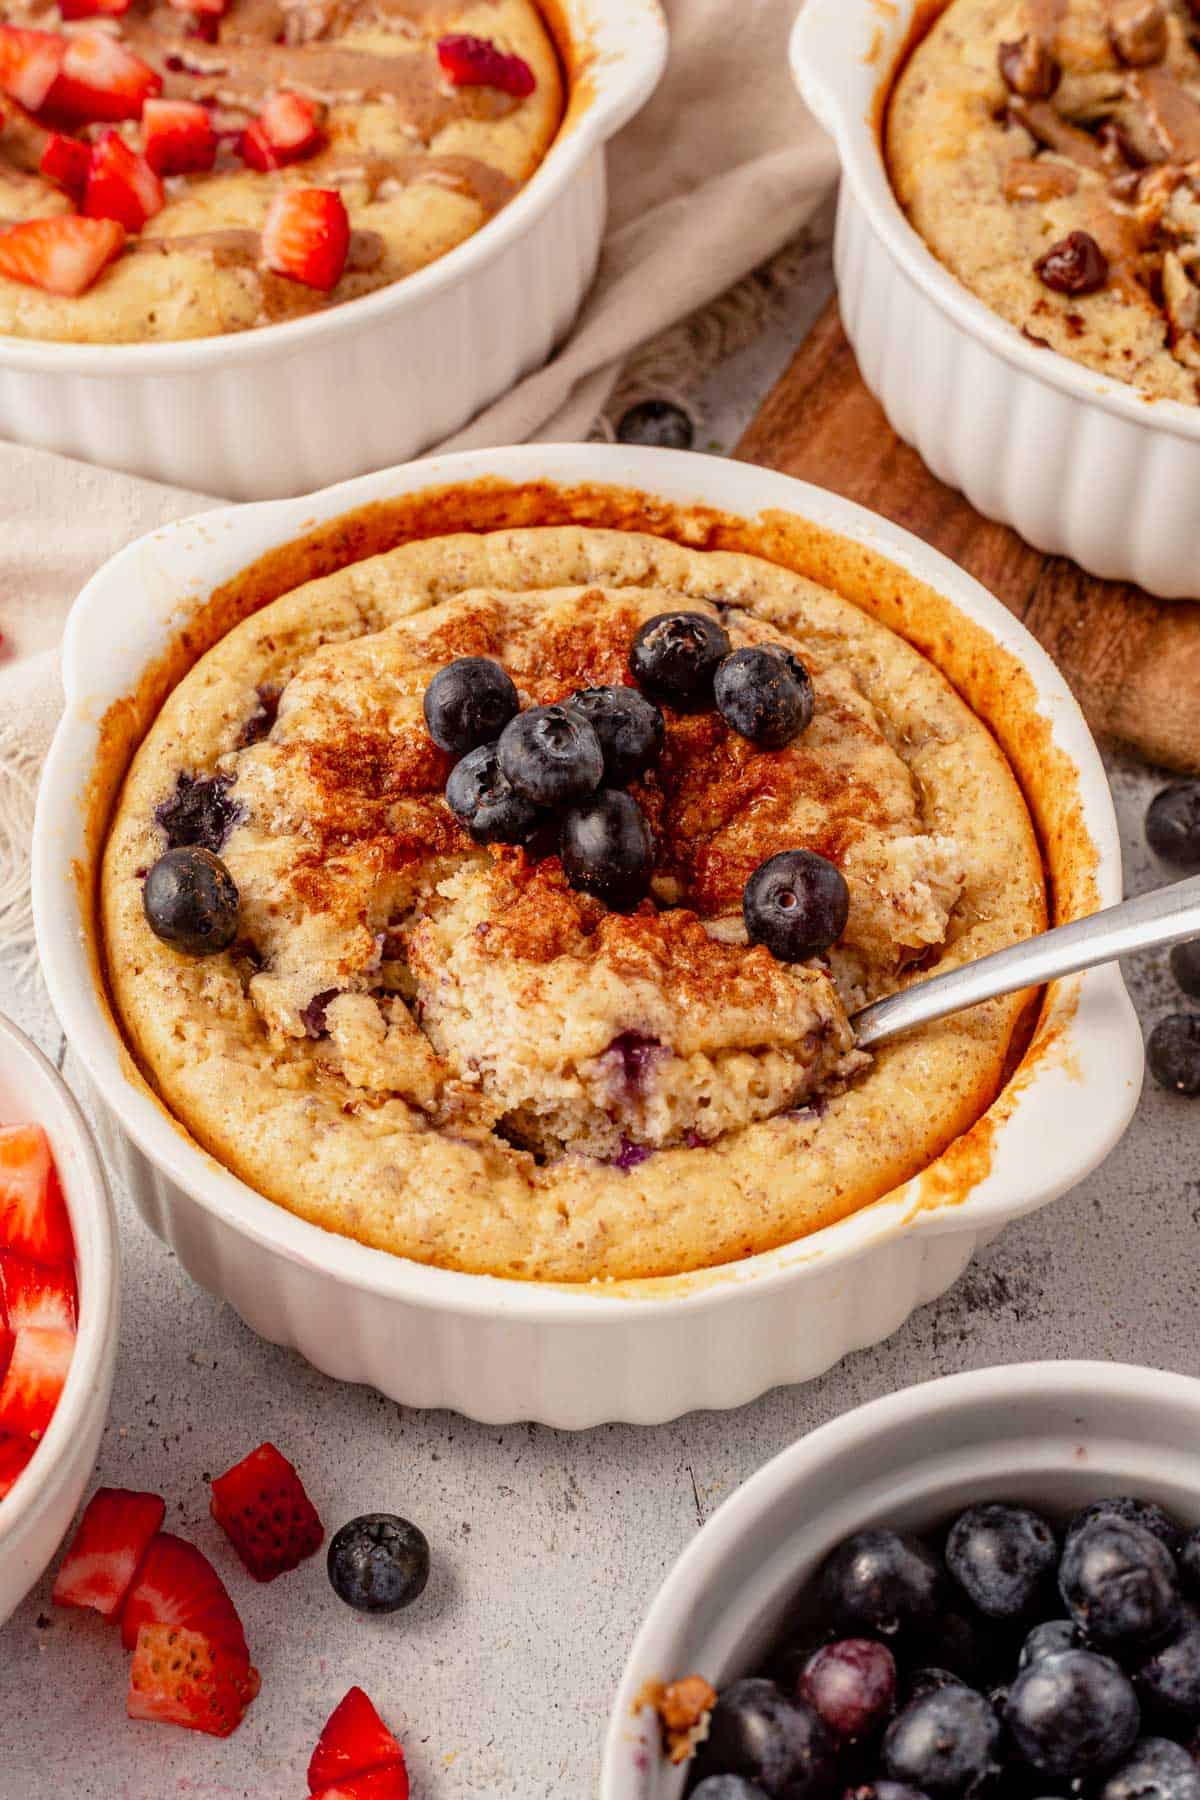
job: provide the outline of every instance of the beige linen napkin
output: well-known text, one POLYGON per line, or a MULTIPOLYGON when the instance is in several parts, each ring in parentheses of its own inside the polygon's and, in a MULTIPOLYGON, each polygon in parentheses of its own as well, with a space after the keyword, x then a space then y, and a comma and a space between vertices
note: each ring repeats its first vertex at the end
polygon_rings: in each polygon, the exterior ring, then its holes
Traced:
MULTIPOLYGON (((646 108, 609 147, 610 213, 598 277, 570 339, 546 367, 528 377, 440 448, 486 447, 531 439, 574 441, 586 438, 610 393, 625 357, 656 334, 709 302, 792 238, 814 211, 836 173, 832 148, 797 96, 787 67, 787 41, 798 0, 666 0, 672 47, 664 81, 646 108)), ((136 536, 213 503, 213 499, 15 446, 0 444, 0 949, 27 950, 32 938, 26 865, 36 778, 61 703, 55 650, 68 608, 85 580, 105 559, 136 536)))

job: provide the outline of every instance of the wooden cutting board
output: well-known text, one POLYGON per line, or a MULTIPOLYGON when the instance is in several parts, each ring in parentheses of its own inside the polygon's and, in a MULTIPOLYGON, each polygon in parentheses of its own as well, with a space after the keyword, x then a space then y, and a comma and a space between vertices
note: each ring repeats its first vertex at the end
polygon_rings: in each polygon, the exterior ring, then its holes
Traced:
POLYGON ((921 537, 969 571, 1021 618, 1058 663, 1097 736, 1172 770, 1200 773, 1200 603, 1156 601, 1137 588, 1090 577, 1071 561, 1038 553, 1007 528, 986 520, 961 496, 929 474, 916 452, 899 440, 865 386, 841 326, 835 299, 828 307, 733 451, 738 458, 800 477, 862 503, 921 537))

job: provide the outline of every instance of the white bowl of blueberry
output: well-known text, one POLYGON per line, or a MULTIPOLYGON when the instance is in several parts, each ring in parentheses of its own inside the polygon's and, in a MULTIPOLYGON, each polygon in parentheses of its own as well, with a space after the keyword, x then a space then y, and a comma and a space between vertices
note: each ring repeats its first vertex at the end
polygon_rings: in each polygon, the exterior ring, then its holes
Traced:
POLYGON ((600 1800, 1100 1800, 1200 1800, 1200 1381, 1146 1369, 1097 1363, 1040 1363, 980 1371, 925 1384, 862 1407, 802 1439, 747 1482, 697 1535, 660 1590, 632 1651, 611 1717, 600 1800))

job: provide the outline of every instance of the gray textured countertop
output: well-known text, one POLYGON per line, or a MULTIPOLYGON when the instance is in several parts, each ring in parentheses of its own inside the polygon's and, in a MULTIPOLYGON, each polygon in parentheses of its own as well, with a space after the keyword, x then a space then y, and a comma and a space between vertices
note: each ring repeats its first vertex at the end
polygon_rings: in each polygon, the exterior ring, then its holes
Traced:
MULTIPOLYGON (((1037 1357, 1095 1356, 1200 1372, 1194 1317, 1200 1190, 1200 1107, 1148 1087, 1132 1129, 1109 1163, 1066 1200, 1005 1232, 945 1298, 917 1313, 896 1336, 807 1387, 777 1392, 732 1415, 695 1415, 658 1430, 610 1427, 575 1436, 533 1426, 492 1429, 443 1413, 405 1412, 371 1392, 337 1386, 289 1354, 258 1341, 224 1305, 194 1287, 117 1192, 125 1245, 124 1312, 117 1382, 97 1479, 162 1491, 170 1524, 214 1557, 242 1612, 264 1688, 241 1731, 224 1742, 124 1718, 127 1660, 115 1635, 90 1618, 52 1613, 44 1581, 0 1635, 0 1797, 4 1800, 301 1800, 307 1760, 325 1717, 351 1682, 363 1684, 407 1745, 416 1800, 586 1800, 593 1792, 611 1695, 637 1623, 662 1576, 705 1516, 760 1464, 811 1427, 891 1389, 962 1369, 1037 1357), (365 1621, 333 1598, 320 1556, 266 1589, 249 1582, 207 1512, 207 1480, 268 1436, 295 1460, 329 1528, 364 1510, 385 1507, 415 1518, 432 1539, 435 1572, 422 1603, 389 1621, 365 1621)), ((731 445, 829 291, 821 257, 799 262, 788 285, 772 291, 767 328, 728 354, 691 390, 703 409, 702 446, 731 445)), ((1120 762, 1111 765, 1133 891, 1165 878, 1144 847, 1140 822, 1157 778, 1120 762)), ((16 991, 0 969, 5 1008, 60 1060, 64 1046, 40 986, 16 991)), ((1128 972, 1141 1017, 1148 1023, 1177 1004, 1163 958, 1153 956, 1128 972)))

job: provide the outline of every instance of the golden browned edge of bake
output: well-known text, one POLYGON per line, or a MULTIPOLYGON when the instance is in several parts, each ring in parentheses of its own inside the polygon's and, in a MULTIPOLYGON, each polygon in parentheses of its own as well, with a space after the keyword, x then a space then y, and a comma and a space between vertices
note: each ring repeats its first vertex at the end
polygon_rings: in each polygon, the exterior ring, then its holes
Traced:
MULTIPOLYGON (((300 585, 408 542, 457 532, 568 525, 646 532, 695 550, 757 555, 833 590, 903 638, 938 667, 997 741, 1015 773, 1038 837, 1051 919, 1059 924, 1097 909, 1097 852, 1085 823, 1077 767, 1054 742, 1049 721, 1039 714, 1037 687, 1021 662, 944 596, 879 553, 786 511, 768 510, 750 519, 698 504, 680 505, 622 487, 597 484, 512 483, 489 478, 378 502, 340 516, 264 554, 236 577, 197 602, 188 622, 142 677, 134 693, 112 704, 101 721, 95 766, 83 795, 85 857, 74 869, 94 977, 102 1004, 122 1048, 126 1078, 154 1103, 191 1147, 214 1162, 166 1106, 130 1052, 109 993, 99 922, 98 888, 103 847, 126 770, 166 697, 204 653, 238 623, 300 585)), ((919 1174, 910 1218, 921 1211, 960 1203, 988 1175, 995 1135, 1023 1091, 1045 1067, 1064 1062, 1064 1038, 1075 1005, 1033 996, 998 1089, 963 1108, 962 1125, 938 1158, 919 1174)), ((693 1290, 736 1275, 736 1262, 685 1274, 601 1284, 602 1293, 659 1297, 693 1290)), ((816 1253, 807 1237, 788 1247, 806 1256, 816 1253)), ((586 1293, 586 1284, 538 1283, 586 1293)))
MULTIPOLYGON (((896 196, 887 152, 888 118, 895 89, 910 58, 949 6, 953 0, 918 0, 911 20, 874 94, 868 114, 868 120, 876 137, 890 188, 896 196)), ((877 60, 882 41, 878 37, 867 60, 877 60)))

